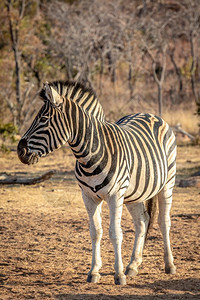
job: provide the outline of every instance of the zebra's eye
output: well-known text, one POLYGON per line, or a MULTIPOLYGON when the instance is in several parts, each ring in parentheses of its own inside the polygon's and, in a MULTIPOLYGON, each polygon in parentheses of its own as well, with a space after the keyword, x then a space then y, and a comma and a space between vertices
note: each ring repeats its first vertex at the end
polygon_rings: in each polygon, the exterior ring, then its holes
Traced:
POLYGON ((40 122, 41 122, 45 123, 48 119, 48 117, 47 116, 43 116, 40 118, 40 122))

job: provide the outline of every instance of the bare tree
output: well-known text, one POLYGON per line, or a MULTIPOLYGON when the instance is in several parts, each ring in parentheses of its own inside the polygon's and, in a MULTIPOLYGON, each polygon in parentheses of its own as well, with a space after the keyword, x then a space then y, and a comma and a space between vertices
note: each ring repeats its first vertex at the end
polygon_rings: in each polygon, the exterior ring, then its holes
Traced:
POLYGON ((52 39, 50 42, 51 46, 55 48, 55 55, 59 61, 63 60, 65 64, 67 76, 71 79, 81 80, 83 79, 88 80, 91 74, 94 70, 95 66, 100 65, 101 76, 106 67, 110 74, 111 80, 114 84, 116 81, 116 70, 119 59, 123 56, 124 46, 124 32, 125 24, 123 24, 123 13, 120 9, 120 1, 115 1, 115 4, 111 1, 91 1, 89 6, 88 1, 84 0, 77 5, 75 4, 70 5, 56 1, 51 3, 48 12, 49 19, 51 23, 56 25, 52 31, 52 39))
POLYGON ((8 18, 10 35, 11 39, 12 48, 14 55, 15 64, 16 86, 16 94, 17 108, 15 108, 8 98, 7 98, 9 105, 10 108, 14 118, 14 121, 15 125, 19 126, 20 125, 21 115, 22 102, 21 93, 21 80, 20 76, 21 70, 21 54, 19 48, 19 29, 20 23, 24 16, 25 2, 25 0, 22 0, 19 5, 18 14, 14 20, 12 16, 12 6, 13 4, 11 0, 6 0, 5 4, 7 8, 7 14, 8 18))
POLYGON ((166 52, 167 46, 165 45, 162 50, 162 60, 161 64, 156 62, 155 59, 152 63, 153 75, 158 88, 158 108, 159 114, 162 118, 163 112, 163 85, 165 77, 166 63, 166 52))
MULTIPOLYGON (((13 60, 14 62, 13 69, 10 67, 9 71, 11 75, 8 81, 4 83, 4 87, 1 94, 4 98, 11 113, 14 125, 18 127, 20 132, 23 125, 34 109, 35 96, 37 91, 32 91, 36 81, 40 83, 42 77, 41 63, 37 65, 41 67, 36 68, 38 61, 43 58, 45 50, 45 46, 43 45, 43 41, 38 38, 37 29, 36 25, 40 19, 40 17, 38 13, 39 1, 30 1, 20 0, 16 1, 10 0, 5 0, 5 6, 7 14, 6 18, 10 40, 10 46, 13 52, 13 60), (15 97, 13 97, 13 89, 15 92, 15 97)), ((36 85, 39 87, 39 84, 36 85)))
POLYGON ((179 93, 182 93, 183 87, 183 82, 181 70, 179 66, 178 66, 176 61, 175 58, 175 46, 171 47, 169 50, 169 54, 170 58, 175 70, 175 72, 177 76, 179 83, 179 93))
POLYGON ((180 2, 178 1, 173 2, 176 6, 176 16, 171 19, 171 25, 170 23, 172 29, 170 35, 170 58, 175 70, 177 77, 179 81, 179 93, 182 98, 184 94, 188 96, 186 97, 191 97, 193 93, 193 97, 196 103, 196 104, 200 103, 200 94, 198 91, 200 87, 199 83, 200 81, 200 75, 198 72, 198 60, 200 59, 198 51, 200 36, 200 7, 198 1, 194 0, 184 0, 180 2), (184 40, 186 47, 182 49, 182 53, 179 54, 179 62, 182 58, 184 59, 185 69, 187 69, 184 74, 184 65, 181 66, 183 70, 182 72, 176 61, 175 57, 176 47, 177 44, 181 45, 184 40), (184 88, 184 75, 187 82, 189 78, 191 89, 188 94, 184 88))

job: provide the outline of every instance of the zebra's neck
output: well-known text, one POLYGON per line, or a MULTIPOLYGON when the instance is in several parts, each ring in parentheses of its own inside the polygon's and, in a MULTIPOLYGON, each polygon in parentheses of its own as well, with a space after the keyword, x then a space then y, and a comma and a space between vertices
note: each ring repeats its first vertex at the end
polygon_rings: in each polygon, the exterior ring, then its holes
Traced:
POLYGON ((69 129, 70 131, 68 143, 72 150, 74 155, 79 162, 84 165, 90 164, 92 165, 93 158, 98 154, 96 153, 102 152, 104 146, 102 142, 103 139, 99 139, 99 135, 102 131, 99 129, 105 126, 105 122, 98 119, 92 116, 85 111, 76 103, 71 101, 67 101, 66 106, 66 117, 68 121, 69 129))

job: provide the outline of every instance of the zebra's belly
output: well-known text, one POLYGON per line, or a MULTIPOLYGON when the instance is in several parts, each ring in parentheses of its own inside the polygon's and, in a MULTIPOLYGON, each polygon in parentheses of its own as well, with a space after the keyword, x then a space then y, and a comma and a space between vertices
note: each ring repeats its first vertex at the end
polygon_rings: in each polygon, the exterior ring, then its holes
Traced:
POLYGON ((124 202, 126 203, 130 201, 142 202, 151 198, 157 194, 159 193, 159 192, 164 186, 166 182, 167 178, 166 174, 162 172, 158 173, 156 177, 150 172, 150 175, 146 176, 145 174, 141 174, 141 175, 138 179, 138 175, 133 173, 131 177, 129 185, 125 193, 124 198, 124 202))
POLYGON ((109 186, 104 187, 99 190, 95 190, 97 189, 91 185, 87 185, 83 184, 83 182, 78 181, 78 183, 83 193, 88 197, 94 200, 95 201, 100 202, 98 201, 106 200, 106 201, 116 193, 114 191, 111 195, 111 193, 109 193, 109 186))
POLYGON ((151 188, 147 188, 145 191, 140 189, 139 189, 135 191, 135 189, 134 187, 130 185, 127 190, 124 197, 124 203, 133 202, 143 202, 149 199, 150 199, 159 193, 159 192, 164 186, 164 184, 162 184, 158 189, 158 187, 153 190, 151 188))

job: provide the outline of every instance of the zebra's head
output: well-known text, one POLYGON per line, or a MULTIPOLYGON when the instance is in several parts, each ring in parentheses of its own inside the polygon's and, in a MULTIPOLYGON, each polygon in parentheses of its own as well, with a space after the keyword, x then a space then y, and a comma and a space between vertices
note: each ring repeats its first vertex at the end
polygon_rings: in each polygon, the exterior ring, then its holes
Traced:
POLYGON ((64 116, 63 112, 64 98, 54 89, 52 84, 45 83, 43 88, 40 93, 40 95, 44 103, 43 105, 30 127, 19 142, 17 149, 18 156, 22 163, 27 164, 33 164, 38 162, 39 157, 45 156, 54 150, 59 148, 67 142, 69 137, 68 129, 63 121, 64 116))

